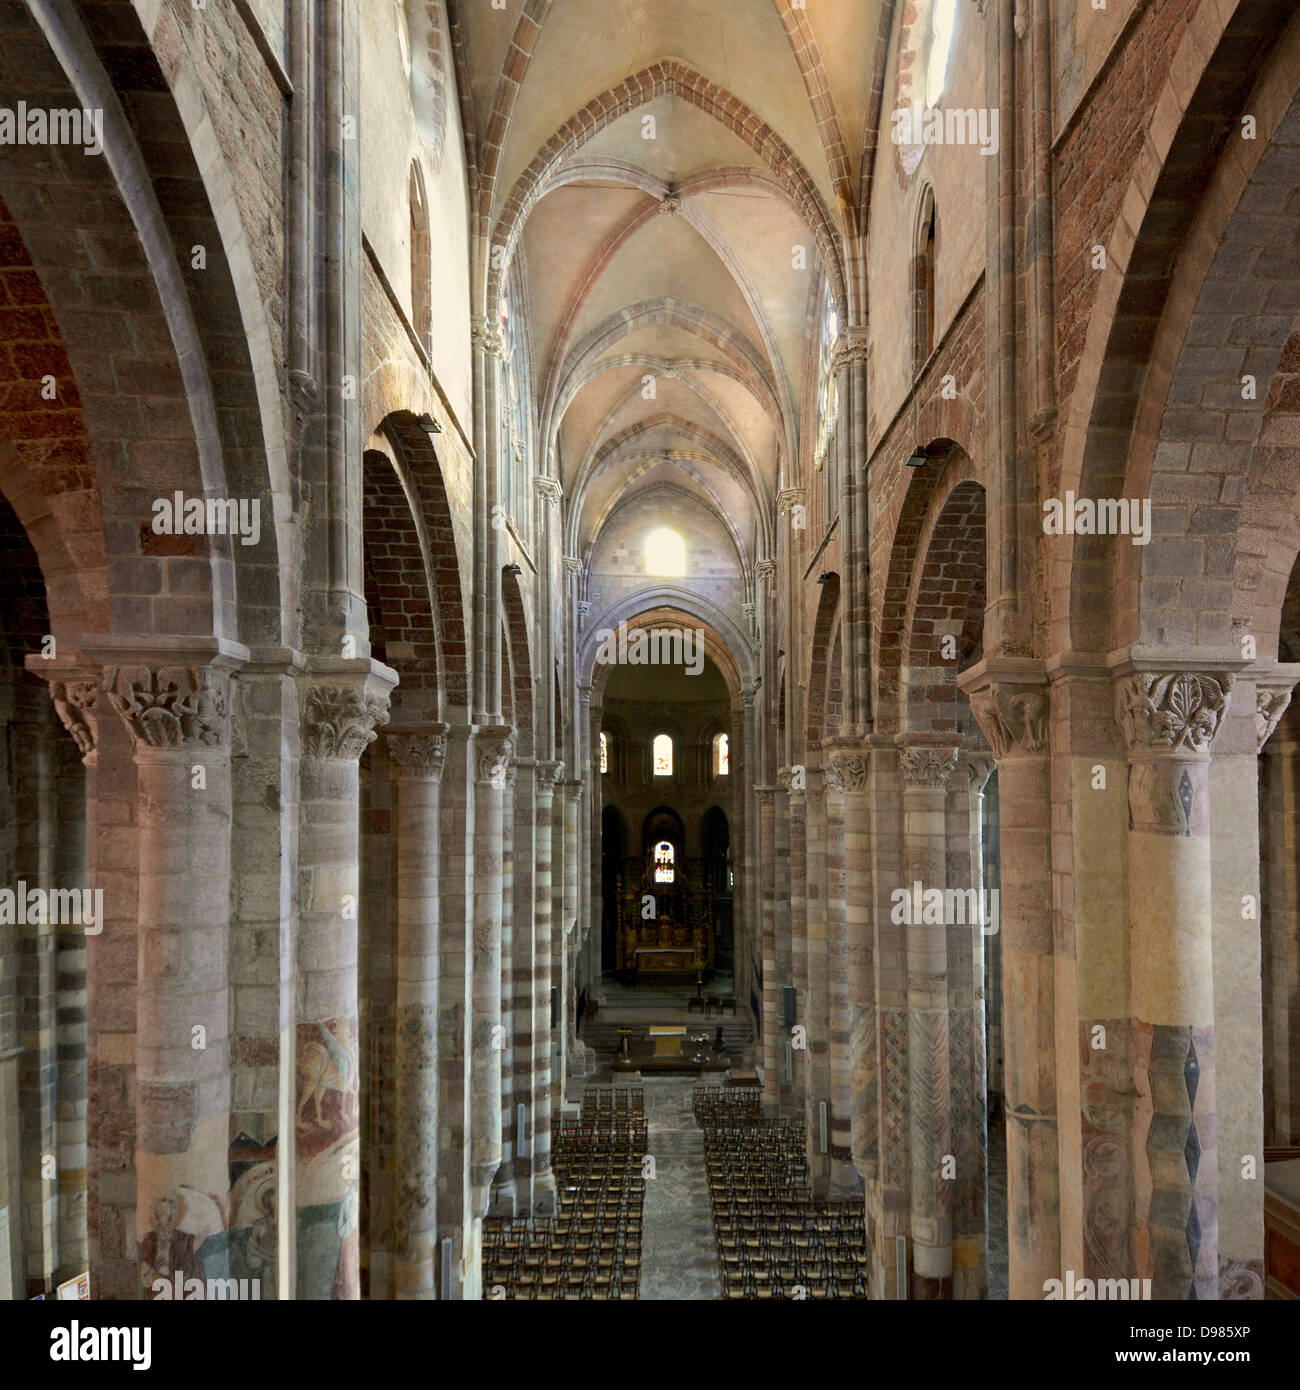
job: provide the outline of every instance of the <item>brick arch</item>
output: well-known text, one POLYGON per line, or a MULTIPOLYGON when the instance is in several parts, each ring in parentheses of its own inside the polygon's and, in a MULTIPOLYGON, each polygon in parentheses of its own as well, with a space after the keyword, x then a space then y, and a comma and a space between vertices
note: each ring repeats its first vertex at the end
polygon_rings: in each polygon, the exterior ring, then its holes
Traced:
POLYGON ((819 44, 802 3, 796 5, 790 0, 772 0, 786 30, 816 121, 841 219, 841 232, 847 238, 851 237, 854 199, 848 151, 819 44))
POLYGON ((525 603, 519 576, 511 573, 502 573, 503 621, 507 644, 506 656, 509 664, 503 664, 503 672, 509 673, 509 682, 503 682, 503 695, 508 694, 511 702, 510 722, 515 729, 515 751, 517 757, 533 757, 535 718, 532 663, 525 603), (506 683, 511 687, 508 693, 504 690, 506 683))
POLYGON ((911 476, 901 480, 894 503, 898 511, 883 564, 872 567, 873 611, 881 616, 873 626, 876 687, 872 704, 880 728, 891 732, 903 727, 901 702, 904 695, 903 670, 908 649, 907 633, 914 601, 913 586, 929 536, 949 494, 966 481, 983 485, 982 472, 968 452, 950 437, 938 437, 926 446, 932 461, 924 467, 902 470, 911 476))
POLYGON ((438 682, 443 708, 449 712, 467 712, 470 704, 469 647, 466 609, 459 557, 449 500, 437 451, 411 411, 393 411, 383 422, 382 431, 394 448, 393 463, 406 498, 418 548, 411 561, 422 560, 425 579, 432 602, 438 654, 438 682))
POLYGON ((373 448, 363 454, 362 490, 363 575, 372 656, 397 670, 400 682, 392 697, 394 715, 413 723, 439 718, 439 640, 420 538, 408 495, 391 457, 373 448))
MULTIPOLYGON (((1086 211, 1088 224, 1110 225, 1110 234, 1096 239, 1107 248, 1106 270, 1061 266, 1058 272, 1067 313, 1063 315, 1061 353, 1062 394, 1070 397, 1063 437, 1058 492, 1093 498, 1145 495, 1166 406, 1181 406, 1169 389, 1183 348, 1205 348, 1186 335, 1191 317, 1183 306, 1222 296, 1227 264, 1221 260, 1217 291, 1208 278, 1228 223, 1293 96, 1294 26, 1279 47, 1277 41, 1295 10, 1288 0, 1266 0, 1224 8, 1202 0, 1175 53, 1137 149, 1123 151, 1132 179, 1086 211), (1254 142, 1234 138, 1247 103, 1260 124, 1254 142), (1088 276, 1099 282, 1087 307, 1088 276)), ((1138 632, 1139 560, 1125 538, 1073 537, 1057 547, 1052 576, 1052 642, 1062 649, 1109 651, 1138 632)), ((1172 553, 1162 547, 1162 564, 1172 553)))
POLYGON ((1297 578, 1300 552, 1300 451, 1295 446, 1300 437, 1300 323, 1300 319, 1283 350, 1267 398, 1266 411, 1252 460, 1242 507, 1235 572, 1234 627, 1254 632, 1260 657, 1268 661, 1276 649, 1280 660, 1296 660, 1300 657, 1281 654, 1284 643, 1288 652, 1300 652, 1300 583, 1297 578))
POLYGON ((555 132, 522 173, 500 211, 490 244, 507 248, 501 264, 490 267, 484 303, 495 304, 530 211, 544 193, 551 174, 587 142, 618 118, 661 97, 671 96, 697 108, 737 135, 768 165, 807 223, 835 288, 836 303, 846 303, 843 265, 832 221, 813 180, 786 142, 739 98, 679 59, 664 59, 626 77, 619 85, 596 96, 555 132))
POLYGON ((72 655, 83 632, 107 632, 112 624, 107 599, 109 585, 98 477, 76 379, 54 311, 20 233, 4 203, 0 201, 0 328, 5 339, 0 358, 0 491, 37 557, 48 599, 48 616, 60 648, 72 655), (55 401, 42 400, 42 378, 54 377, 55 401))
POLYGON ((0 589, 0 657, 11 670, 15 682, 30 683, 36 679, 26 672, 24 664, 28 656, 41 650, 41 640, 52 631, 45 581, 40 562, 30 537, 13 508, 0 496, 0 589))
MULTIPOLYGON (((18 97, 44 105, 103 110, 105 152, 97 159, 18 147, 6 154, 2 192, 28 258, 43 284, 79 389, 87 449, 97 486, 94 493, 70 474, 43 522, 63 526, 62 512, 77 516, 62 548, 84 566, 83 583, 94 609, 77 622, 79 630, 219 634, 255 643, 288 641, 283 624, 298 606, 284 595, 294 569, 277 561, 292 507, 276 366, 231 182, 185 58, 165 76, 132 6, 118 4, 113 24, 86 31, 72 12, 43 30, 30 7, 13 15, 5 41, 31 55, 24 72, 0 78, 0 105, 13 106, 18 97), (190 496, 257 499, 262 520, 260 544, 247 548, 223 536, 153 536, 151 502, 178 489, 190 496), (196 243, 208 252, 202 275, 189 268, 196 243)), ((166 31, 176 18, 167 10, 153 36, 184 52, 166 31)))
POLYGON ((905 660, 900 679, 899 728, 914 732, 942 733, 959 731, 958 672, 978 660, 982 653, 983 618, 987 601, 985 492, 979 483, 955 472, 934 499, 919 539, 919 562, 912 582, 902 644, 905 660), (941 643, 946 634, 956 639, 956 659, 945 658, 941 643))
POLYGON ((806 717, 806 748, 810 751, 818 748, 828 733, 827 703, 829 690, 833 637, 838 638, 840 594, 840 575, 832 572, 821 588, 808 651, 806 717))

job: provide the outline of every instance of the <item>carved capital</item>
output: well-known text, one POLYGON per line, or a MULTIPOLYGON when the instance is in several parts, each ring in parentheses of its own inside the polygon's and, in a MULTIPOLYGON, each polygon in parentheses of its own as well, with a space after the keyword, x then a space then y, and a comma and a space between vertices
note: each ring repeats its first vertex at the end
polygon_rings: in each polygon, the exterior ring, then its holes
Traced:
POLYGON ((827 791, 843 792, 843 783, 839 769, 834 759, 829 759, 821 768, 824 786, 827 791))
POLYGON ((581 631, 585 625, 591 605, 590 601, 582 600, 576 604, 577 612, 578 627, 581 631))
POLYGON ((476 318, 472 322, 471 339, 473 347, 492 356, 500 356, 503 351, 503 341, 499 328, 486 319, 476 318))
POLYGON ((1044 686, 993 682, 969 693, 972 711, 995 756, 1000 759, 1018 751, 1029 754, 1039 754, 1047 751, 1049 734, 1049 696, 1044 686))
POLYGON ((104 688, 96 680, 71 680, 51 683, 49 689, 55 710, 62 723, 72 737, 83 760, 92 761, 97 749, 98 729, 98 714, 96 706, 104 688))
POLYGON ((580 558, 566 555, 563 559, 563 565, 566 572, 570 574, 576 575, 580 573, 582 569, 582 563, 580 558))
POLYGON ((475 737, 475 750, 477 761, 477 779, 479 784, 499 788, 509 785, 514 745, 510 731, 504 728, 481 730, 475 737))
POLYGON ((563 492, 561 485, 556 479, 548 476, 536 475, 533 479, 534 488, 538 495, 547 503, 552 506, 558 506, 562 500, 563 492))
POLYGON ((571 805, 577 806, 580 801, 584 783, 580 780, 570 780, 563 783, 568 800, 571 805))
POLYGON ((403 772, 412 776, 440 781, 443 772, 447 745, 446 731, 442 730, 404 733, 390 733, 386 740, 389 757, 403 772))
POLYGON ((776 787, 758 786, 754 788, 759 800, 760 806, 770 808, 774 806, 775 802, 776 787))
POLYGON ((994 770, 996 763, 992 753, 964 751, 962 756, 967 772, 970 790, 973 795, 982 795, 989 778, 994 770))
POLYGON ((377 698, 354 686, 312 684, 306 687, 301 710, 302 749, 305 756, 333 760, 356 760, 376 737, 376 726, 386 725, 389 717, 386 698, 377 698))
POLYGON ((801 505, 805 502, 806 489, 801 487, 793 487, 780 490, 777 496, 778 510, 783 515, 797 505, 801 505))
POLYGON ((867 757, 861 752, 838 751, 831 755, 829 766, 833 769, 842 789, 847 792, 859 792, 865 789, 867 780, 868 766, 867 757))
POLYGON ((869 340, 864 331, 849 331, 838 338, 831 353, 830 370, 836 374, 847 368, 865 364, 869 355, 869 340))
POLYGON ((755 566, 755 574, 757 579, 770 579, 775 576, 777 565, 775 560, 769 559, 758 561, 755 566))
POLYGON ((110 704, 122 718, 137 748, 213 748, 229 745, 229 673, 204 666, 144 667, 108 667, 104 684, 110 704))
POLYGON ((1283 684, 1256 684, 1256 733, 1257 753, 1262 753, 1264 747, 1290 703, 1293 689, 1291 682, 1283 684))
POLYGON ((1115 688, 1116 716, 1131 756, 1162 752, 1207 753, 1222 721, 1233 680, 1231 673, 1137 671, 1118 677, 1115 688))
POLYGON ((904 746, 898 750, 904 786, 934 789, 940 789, 946 786, 956 766, 958 751, 956 747, 928 746, 904 746))

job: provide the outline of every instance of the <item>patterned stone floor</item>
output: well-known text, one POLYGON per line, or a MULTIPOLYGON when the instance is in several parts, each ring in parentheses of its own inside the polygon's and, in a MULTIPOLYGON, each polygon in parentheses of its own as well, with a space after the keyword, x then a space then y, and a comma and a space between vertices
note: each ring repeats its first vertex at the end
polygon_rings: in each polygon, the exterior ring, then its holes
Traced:
POLYGON ((647 1182, 644 1206, 643 1258, 640 1295, 643 1301, 719 1300, 721 1292, 716 1244, 714 1240, 704 1158, 703 1132, 696 1126, 691 1102, 695 1078, 647 1077, 643 1080, 650 1152, 656 1163, 656 1178, 647 1182))

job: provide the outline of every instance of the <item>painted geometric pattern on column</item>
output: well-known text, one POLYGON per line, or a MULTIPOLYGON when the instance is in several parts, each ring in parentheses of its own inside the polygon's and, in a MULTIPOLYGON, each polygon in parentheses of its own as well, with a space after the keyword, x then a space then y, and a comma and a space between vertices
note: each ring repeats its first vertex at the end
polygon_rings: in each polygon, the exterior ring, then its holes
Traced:
POLYGON ((1139 1251, 1145 1245, 1152 1273, 1152 1296, 1157 1299, 1214 1299, 1217 1295, 1219 1273, 1217 1251, 1217 1166, 1214 1083, 1213 1028, 1138 1023, 1137 1039, 1139 1066, 1145 1060, 1149 1083, 1151 1112, 1145 1147, 1151 1185, 1148 1212, 1138 1228, 1139 1251))
POLYGON ((1131 1185, 1132 1163, 1131 1154, 1133 1107, 1132 1084, 1132 1026, 1130 1018, 1080 1020, 1079 1040, 1085 1263, 1085 1275, 1090 1278, 1130 1278, 1136 1273, 1132 1241, 1133 1206, 1131 1185))
POLYGON ((890 1186, 905 1188, 908 1182, 907 1135, 908 1115, 907 1106, 908 1094, 907 1039, 908 1019, 906 1011, 897 1009, 881 1010, 879 1029, 884 1082, 882 1102, 881 1131, 884 1150, 884 1182, 890 1186))

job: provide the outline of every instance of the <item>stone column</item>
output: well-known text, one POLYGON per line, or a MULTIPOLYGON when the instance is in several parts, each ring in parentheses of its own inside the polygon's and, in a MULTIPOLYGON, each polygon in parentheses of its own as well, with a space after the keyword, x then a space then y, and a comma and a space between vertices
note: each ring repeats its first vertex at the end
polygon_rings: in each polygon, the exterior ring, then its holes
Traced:
POLYGON ((825 787, 826 831, 827 978, 830 1027, 829 1091, 830 1197, 841 1200, 862 1196, 862 1183, 852 1163, 851 1128, 850 1047, 851 1035, 846 907, 844 790, 836 760, 828 748, 822 773, 825 787))
POLYGON ((949 784, 950 861, 960 865, 962 872, 954 875, 953 886, 971 885, 964 922, 949 926, 949 1021, 953 1140, 956 1169, 953 1185, 953 1299, 979 1301, 987 1297, 987 1189, 988 1147, 985 1012, 985 940, 1000 929, 999 915, 985 895, 982 868, 983 789, 995 766, 991 753, 962 750, 958 771, 949 784))
POLYGON ((472 1200, 470 1138, 472 1127, 472 1056, 475 884, 475 783, 478 767, 474 725, 453 723, 446 733, 446 754, 440 792, 438 1056, 439 1083, 437 1172, 438 1176, 439 1297, 456 1301, 476 1299, 481 1283, 481 1261, 478 1254, 478 1223, 472 1200))
POLYGON ((843 807, 845 972, 848 1036, 848 1115, 852 1162, 864 1184, 872 1184, 878 1175, 878 1067, 876 1026, 874 952, 871 904, 870 816, 867 791, 867 753, 852 742, 837 741, 830 758, 834 776, 840 787, 843 807))
POLYGON ((802 866, 804 913, 806 1003, 799 1016, 808 1024, 806 1063, 805 1118, 810 1179, 816 1195, 823 1198, 829 1195, 831 1103, 830 1078, 830 1035, 832 1027, 827 939, 828 927, 827 890, 827 815, 825 783, 821 766, 808 766, 806 773, 806 791, 803 799, 802 866), (821 1106, 826 1105, 826 1152, 822 1152, 821 1106))
POLYGON ((514 981, 516 943, 514 914, 515 898, 515 813, 519 767, 512 761, 506 770, 501 839, 501 991, 500 1030, 496 1037, 501 1055, 501 1162, 492 1182, 490 1208, 494 1216, 514 1217, 518 1209, 518 1191, 515 1178, 514 1043, 515 1030, 514 981))
POLYGON ((1265 1084, 1264 1140, 1267 1145, 1284 1146, 1300 1143, 1300 704, 1291 704, 1262 748, 1263 819, 1266 830, 1263 893, 1264 1070, 1265 1084))
POLYGON ((508 1121, 513 1141, 513 1176, 516 1214, 527 1216, 532 1210, 532 1128, 535 1122, 534 1052, 537 1023, 534 1017, 534 993, 537 848, 536 811, 538 796, 539 762, 530 758, 516 762, 517 778, 513 797, 512 866, 512 962, 509 980, 512 999, 510 1036, 507 1044, 511 1051, 512 1111, 508 1121))
POLYGON ((562 998, 565 1069, 562 1074, 561 1087, 566 1086, 570 1074, 584 1075, 585 1071, 576 1033, 577 966, 581 947, 582 924, 579 919, 580 811, 584 784, 579 778, 565 783, 563 878, 563 923, 560 941, 564 962, 562 998))
POLYGON ((537 764, 535 866, 534 875, 535 901, 532 961, 533 979, 532 1010, 533 1053, 531 1098, 533 1215, 553 1215, 557 1206, 555 1180, 551 1165, 553 1031, 551 1023, 554 950, 553 939, 553 845, 554 795, 556 787, 563 785, 564 764, 544 761, 537 764))
POLYGON ((795 1024, 804 1028, 803 1047, 794 1049, 793 1082, 793 1102, 802 1113, 812 1090, 812 1033, 826 1027, 826 1019, 813 1013, 810 985, 808 931, 807 795, 809 771, 805 764, 784 769, 788 843, 787 900, 789 907, 791 966, 788 979, 795 987, 795 1024))
POLYGON ((1266 1051, 1262 1014, 1262 924, 1258 907, 1262 894, 1260 753, 1288 704, 1299 667, 1290 665, 1269 672, 1247 671, 1236 681, 1214 745, 1210 776, 1210 816, 1214 1021, 1215 1125, 1218 1159, 1218 1297, 1222 1300, 1262 1300, 1265 1295, 1265 1223, 1263 1181, 1243 1174, 1243 1157, 1253 1155, 1259 1173, 1263 1161, 1264 1097, 1260 1084, 1260 1055, 1266 1051))
POLYGON ((145 1299, 158 1297, 161 1282, 175 1298, 175 1279, 228 1277, 228 1253, 224 1243, 181 1232, 219 1234, 223 1224, 220 1210, 205 1205, 226 1198, 230 1184, 228 1161, 230 1097, 227 966, 230 907, 230 669, 239 657, 207 654, 204 663, 107 667, 104 685, 133 742, 139 793, 138 989, 136 1000, 136 1186, 139 1271, 145 1299))
POLYGON ((778 981, 775 933, 775 806, 776 788, 756 786, 755 791, 759 803, 758 863, 761 867, 759 893, 761 907, 763 995, 762 1002, 762 1060, 764 1079, 764 1106, 774 1109, 780 1104, 780 1078, 784 1065, 784 1046, 785 1034, 778 981))
POLYGON ((1129 896, 1135 1056, 1135 1177, 1138 1274, 1151 1279, 1154 1299, 1214 1299, 1218 1292, 1218 1204, 1210 816, 1210 747, 1222 721, 1232 677, 1223 673, 1130 669, 1116 675, 1116 711, 1129 756, 1129 896))
POLYGON ((804 1003, 798 998, 798 983, 794 968, 791 862, 790 767, 778 768, 778 793, 775 804, 774 855, 775 862, 774 891, 776 966, 779 1016, 781 1020, 778 1049, 778 1091, 781 1114, 792 1114, 803 1058, 792 1050, 792 1035, 785 1023, 784 989, 792 986, 796 990, 794 1021, 797 1025, 804 1003))
POLYGON ((746 726, 750 721, 747 705, 745 713, 733 711, 729 729, 729 777, 731 786, 729 850, 732 875, 731 894, 731 911, 733 991, 738 1010, 748 1013, 750 990, 750 947, 753 939, 749 932, 748 909, 749 884, 746 869, 749 828, 747 824, 749 746, 746 741, 746 726))
POLYGON ((440 786, 446 752, 446 726, 439 724, 390 734, 386 740, 396 779, 396 816, 395 820, 397 941, 395 953, 396 1115, 394 1191, 395 1295, 398 1299, 434 1299, 437 1295, 437 1222, 436 1217, 438 1109, 439 865, 440 786))
POLYGON ((299 938, 295 1124, 298 1299, 359 1299, 359 1185, 357 904, 359 864, 359 757, 386 721, 392 674, 375 663, 340 663, 303 680, 301 695, 300 823, 299 882, 301 908, 299 938))
POLYGON ((912 1299, 928 1300, 952 1298, 952 1182, 943 1170, 953 1155, 949 1045, 947 928, 941 911, 935 923, 928 911, 917 921, 916 883, 924 894, 945 889, 947 881, 946 789, 957 760, 956 748, 913 743, 899 749, 903 789, 903 885, 912 908, 907 918, 909 1147, 911 1164, 912 1299))
POLYGON ((477 777, 475 792, 474 883, 472 990, 473 1010, 470 1081, 472 1101, 470 1148, 472 1210, 477 1219, 486 1214, 492 1181, 502 1160, 501 1084, 504 1035, 502 1016, 502 854, 505 791, 513 747, 508 728, 498 727, 478 729, 474 742, 477 777))
POLYGON ((1056 1077, 1055 946, 1053 916, 1048 729, 1049 699, 1035 662, 983 661, 962 676, 961 684, 996 759, 999 781, 1003 979, 1008 1182, 1009 1298, 1042 1300, 1046 1280, 1060 1277, 1061 1228, 1056 1077))
MULTIPOLYGON (((21 1200, 12 1203, 11 1226, 21 1233, 26 1292, 32 1296, 52 1288, 59 1263, 58 1174, 47 1170, 46 1155, 56 1154, 58 1143, 56 993, 56 955, 63 939, 74 933, 80 938, 81 927, 60 924, 50 913, 29 915, 23 924, 10 926, 19 948, 15 981, 18 1046, 18 1113, 21 1159, 21 1200)), ((15 684, 13 720, 9 728, 14 815, 15 875, 19 892, 48 892, 73 885, 55 878, 53 865, 57 725, 43 689, 27 678, 15 684)), ((25 1284, 15 1279, 15 1292, 21 1297, 25 1284)))

